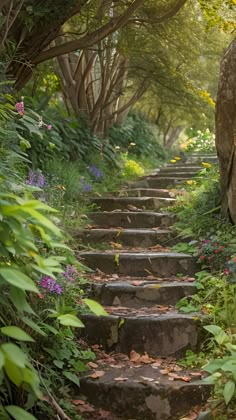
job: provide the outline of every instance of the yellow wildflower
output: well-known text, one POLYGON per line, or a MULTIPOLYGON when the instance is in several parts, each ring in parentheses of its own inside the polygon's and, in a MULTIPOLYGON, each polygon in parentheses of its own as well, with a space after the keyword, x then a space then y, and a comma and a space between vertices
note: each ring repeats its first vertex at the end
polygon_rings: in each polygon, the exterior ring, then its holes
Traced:
POLYGON ((170 160, 170 163, 176 163, 176 161, 177 160, 174 159, 170 160))
POLYGON ((180 160, 182 159, 178 156, 174 157, 174 159, 178 161, 179 160, 180 160))
POLYGON ((185 182, 189 185, 193 185, 197 182, 193 180, 192 180, 188 180, 185 182))
POLYGON ((60 190, 64 191, 67 189, 62 185, 57 185, 56 188, 60 190))
POLYGON ((206 162, 203 162, 201 163, 204 168, 210 168, 213 166, 211 164, 206 162))

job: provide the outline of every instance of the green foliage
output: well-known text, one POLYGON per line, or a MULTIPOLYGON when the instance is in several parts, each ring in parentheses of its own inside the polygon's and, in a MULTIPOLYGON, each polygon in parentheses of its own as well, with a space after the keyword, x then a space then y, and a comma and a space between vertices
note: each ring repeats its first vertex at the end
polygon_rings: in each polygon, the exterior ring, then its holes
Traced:
MULTIPOLYGON (((19 140, 22 141, 23 135, 29 136, 29 142, 33 142, 34 135, 40 138, 41 134, 38 126, 37 115, 33 112, 24 119, 13 111, 13 99, 8 97, 12 104, 3 102, 7 99, 6 95, 0 103, 0 151, 1 155, 0 176, 1 183, 0 196, 0 228, 1 232, 0 245, 0 274, 1 304, 0 317, 1 321, 0 368, 1 394, 0 398, 1 414, 4 418, 27 419, 36 418, 28 412, 45 414, 52 418, 54 414, 50 408, 46 409, 42 395, 57 389, 57 396, 63 400, 67 388, 70 395, 71 384, 79 384, 78 373, 85 370, 85 366, 80 359, 88 360, 94 357, 92 352, 79 350, 72 328, 84 327, 77 314, 85 310, 85 303, 78 304, 83 294, 80 283, 81 272, 76 279, 68 280, 69 284, 65 284, 62 298, 60 285, 56 283, 62 279, 66 264, 73 260, 72 253, 64 243, 64 235, 60 229, 52 220, 56 220, 58 225, 57 211, 36 198, 45 194, 39 188, 24 183, 25 164, 30 161, 19 153, 19 140), (68 358, 66 369, 62 373, 59 362, 53 364, 53 359, 61 361, 56 357, 62 343, 68 358), (57 285, 58 289, 43 290, 45 297, 41 292, 44 276, 53 285, 57 285), (46 343, 55 351, 54 358, 45 356, 46 343), (60 382, 61 388, 56 388, 60 382)), ((98 309, 96 302, 88 301, 89 308, 96 313, 98 309)), ((73 418, 78 418, 72 407, 67 404, 68 412, 72 413, 73 418)))
POLYGON ((208 332, 213 335, 213 339, 219 347, 219 351, 221 354, 217 358, 211 359, 204 369, 210 374, 204 381, 206 383, 213 384, 214 386, 216 397, 219 399, 224 399, 226 405, 228 405, 232 399, 236 397, 236 365, 235 361, 236 351, 236 333, 226 333, 223 329, 216 325, 209 325, 204 327, 208 332))
POLYGON ((219 216, 221 197, 218 168, 217 165, 206 164, 210 167, 205 168, 199 173, 195 179, 186 181, 184 190, 177 199, 177 204, 169 210, 176 212, 179 221, 175 224, 175 227, 180 234, 184 236, 192 236, 197 239, 206 239, 212 235, 219 231, 226 232, 225 230, 220 228, 226 223, 220 219, 219 216))
POLYGON ((126 152, 128 150, 134 156, 143 158, 152 156, 152 158, 158 159, 162 160, 166 158, 166 153, 164 149, 159 142, 153 128, 141 112, 131 112, 128 116, 122 126, 114 126, 110 129, 109 134, 109 140, 111 144, 115 147, 119 147, 122 152, 126 152))
POLYGON ((183 144, 184 151, 187 153, 197 152, 200 154, 215 152, 215 135, 208 130, 210 129, 208 129, 204 132, 203 132, 199 130, 197 131, 191 128, 188 130, 186 130, 186 133, 189 137, 187 141, 183 144))
POLYGON ((129 159, 127 155, 125 155, 123 159, 123 166, 122 177, 124 177, 126 179, 131 180, 144 175, 144 170, 142 166, 139 163, 132 159, 129 159))

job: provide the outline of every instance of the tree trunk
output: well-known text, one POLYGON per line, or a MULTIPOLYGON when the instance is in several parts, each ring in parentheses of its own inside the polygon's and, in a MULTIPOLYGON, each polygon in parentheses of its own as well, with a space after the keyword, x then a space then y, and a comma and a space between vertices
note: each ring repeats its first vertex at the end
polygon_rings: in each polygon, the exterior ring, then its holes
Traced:
POLYGON ((222 215, 225 217, 230 217, 234 224, 236 224, 236 149, 235 151, 236 144, 236 40, 235 38, 227 50, 221 62, 219 81, 216 104, 216 146, 219 159, 221 185, 222 189, 222 215))

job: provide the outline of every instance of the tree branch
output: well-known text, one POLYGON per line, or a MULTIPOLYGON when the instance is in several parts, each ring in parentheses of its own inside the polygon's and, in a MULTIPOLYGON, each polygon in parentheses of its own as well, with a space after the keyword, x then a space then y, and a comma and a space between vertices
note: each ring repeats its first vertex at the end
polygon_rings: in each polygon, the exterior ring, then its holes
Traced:
POLYGON ((33 61, 35 65, 57 56, 80 49, 84 49, 90 47, 95 44, 99 43, 99 42, 110 34, 116 31, 125 25, 134 12, 144 3, 144 0, 134 0, 132 4, 118 17, 112 19, 104 25, 93 32, 87 34, 83 37, 78 40, 74 40, 66 43, 62 45, 51 48, 39 54, 33 61))
POLYGON ((177 2, 172 9, 171 9, 164 15, 160 17, 150 19, 140 18, 133 18, 129 19, 128 23, 139 23, 156 24, 160 24, 166 21, 175 16, 184 5, 185 4, 187 0, 177 0, 177 2))

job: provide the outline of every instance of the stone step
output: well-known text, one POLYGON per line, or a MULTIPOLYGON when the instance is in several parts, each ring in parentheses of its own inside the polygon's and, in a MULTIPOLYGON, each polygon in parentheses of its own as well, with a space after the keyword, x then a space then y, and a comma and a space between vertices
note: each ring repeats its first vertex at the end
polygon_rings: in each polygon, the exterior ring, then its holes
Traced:
POLYGON ((158 283, 148 281, 144 281, 141 285, 136 286, 129 282, 125 281, 116 281, 118 282, 106 283, 93 283, 92 285, 93 295, 94 299, 99 301, 102 305, 111 306, 124 306, 133 308, 150 307, 154 305, 175 305, 181 299, 186 296, 190 296, 196 292, 196 288, 194 283, 185 281, 186 282, 175 281, 158 283))
POLYGON ((139 181, 135 182, 129 184, 129 188, 136 188, 134 189, 141 188, 162 189, 170 188, 174 188, 175 186, 185 182, 192 177, 185 177, 181 178, 181 177, 170 176, 166 176, 164 177, 149 177, 139 181))
POLYGON ((174 163, 176 164, 171 163, 167 163, 165 167, 166 168, 178 168, 182 167, 186 168, 186 169, 191 167, 192 168, 196 169, 197 170, 202 167, 200 163, 195 163, 194 161, 194 163, 190 161, 186 162, 185 162, 183 166, 183 163, 174 163))
MULTIPOLYGON (((195 381, 188 383, 180 380, 170 381, 168 376, 161 373, 161 369, 156 366, 152 367, 152 364, 138 366, 134 366, 112 367, 102 364, 102 370, 106 372, 103 376, 95 380, 88 376, 81 378, 81 385, 79 399, 83 395, 87 397, 89 402, 100 408, 110 411, 117 415, 123 420, 133 419, 134 420, 178 420, 186 415, 194 406, 198 406, 204 403, 209 398, 211 391, 211 386, 204 384, 200 384, 195 381), (127 378, 123 381, 117 381, 117 378, 127 378), (154 381, 148 381, 149 378, 154 381)), ((191 372, 182 372, 183 376, 191 377, 191 372)))
POLYGON ((157 244, 169 246, 173 245, 177 243, 176 234, 170 230, 152 229, 124 229, 126 230, 118 229, 85 229, 81 230, 77 230, 72 233, 74 239, 78 239, 83 241, 83 243, 91 244, 115 242, 129 247, 149 247, 153 246, 157 244))
POLYGON ((174 171, 159 171, 161 172, 157 173, 147 176, 149 177, 142 178, 140 179, 145 179, 154 178, 156 179, 169 177, 168 178, 180 179, 184 178, 185 179, 189 179, 197 175, 197 172, 186 172, 180 171, 182 172, 174 171))
POLYGON ((102 195, 105 197, 109 196, 118 197, 149 197, 170 198, 174 198, 174 193, 167 189, 154 189, 142 188, 139 188, 135 189, 123 189, 119 191, 113 192, 109 192, 102 195))
POLYGON ((199 152, 195 152, 191 153, 190 158, 193 157, 199 157, 199 156, 203 158, 212 157, 216 158, 217 156, 217 152, 215 151, 216 152, 203 153, 199 152))
POLYGON ((175 202, 175 198, 167 198, 159 197, 161 198, 151 197, 106 197, 102 198, 91 198, 91 202, 99 207, 100 210, 110 211, 118 209, 126 209, 132 206, 141 209, 159 209, 169 206, 175 202))
POLYGON ((144 212, 132 212, 128 211, 126 212, 95 212, 88 214, 89 219, 99 227, 108 228, 112 227, 131 228, 151 228, 160 227, 166 229, 174 223, 176 219, 175 215, 166 213, 144 212))
POLYGON ((170 252, 136 252, 108 251, 104 252, 100 251, 90 251, 81 253, 80 256, 88 267, 95 270, 98 269, 105 273, 114 273, 124 275, 138 276, 136 277, 151 275, 157 275, 161 277, 165 277, 175 275, 182 273, 182 275, 194 275, 197 269, 196 259, 187 254, 170 252))
POLYGON ((217 163, 218 161, 218 157, 216 156, 199 156, 201 155, 197 156, 198 155, 194 156, 191 156, 188 160, 188 162, 202 162, 217 163))
POLYGON ((187 173, 195 173, 193 174, 199 173, 197 172, 203 169, 203 167, 201 166, 181 166, 171 165, 173 166, 169 166, 160 168, 159 172, 157 172, 155 173, 160 173, 160 172, 165 173, 173 173, 171 172, 178 173, 184 172, 187 173))
POLYGON ((112 313, 107 316, 98 316, 91 314, 80 315, 80 318, 86 327, 78 331, 79 338, 85 338, 89 345, 97 344, 102 346, 105 351, 113 351, 128 354, 133 350, 142 354, 146 352, 151 356, 166 357, 171 356, 178 357, 182 357, 187 349, 197 350, 201 322, 199 314, 194 313, 190 315, 182 314, 173 309, 165 313, 160 313, 158 307, 153 307, 146 309, 146 314, 139 314, 138 309, 132 309, 127 313, 126 307, 116 311, 114 307, 112 313))

